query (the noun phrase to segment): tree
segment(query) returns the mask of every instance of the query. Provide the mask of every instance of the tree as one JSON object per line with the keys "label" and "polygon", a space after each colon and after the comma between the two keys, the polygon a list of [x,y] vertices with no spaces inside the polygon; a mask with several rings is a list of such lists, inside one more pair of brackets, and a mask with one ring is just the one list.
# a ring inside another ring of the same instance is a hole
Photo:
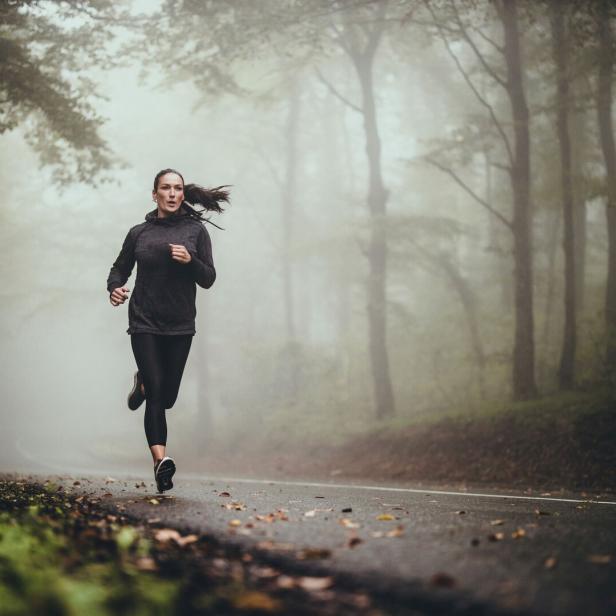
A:
{"label": "tree", "polygon": [[[532,215],[530,189],[530,148],[529,113],[523,81],[523,68],[520,47],[518,8],[516,0],[499,0],[493,3],[502,26],[503,38],[501,45],[472,24],[473,14],[466,23],[455,2],[449,0],[446,17],[437,17],[433,1],[423,0],[432,17],[432,22],[462,77],[488,115],[495,131],[499,136],[506,160],[498,165],[508,173],[512,194],[512,216],[511,221],[482,198],[452,169],[432,156],[425,157],[427,161],[451,176],[470,196],[508,228],[513,236],[515,329],[514,336],[512,374],[513,397],[517,400],[532,398],[537,395],[535,376],[535,350],[533,304],[533,254],[531,230]],[[506,126],[487,97],[479,91],[470,73],[463,65],[450,43],[450,36],[466,44],[475,56],[483,72],[495,83],[505,90],[511,109],[511,131]],[[494,68],[493,63],[471,35],[471,29],[478,33],[487,48],[498,53],[504,74]]]}
{"label": "tree", "polygon": [[73,0],[57,3],[41,0],[17,0],[0,4],[0,134],[19,127],[24,129],[28,140],[38,153],[42,164],[52,168],[54,179],[61,184],[76,180],[91,183],[113,164],[110,152],[98,129],[104,120],[95,113],[91,99],[97,96],[94,82],[84,75],[84,70],[96,64],[107,64],[111,61],[103,50],[109,36],[109,27],[118,17],[111,0]]}
{"label": "tree", "polygon": [[561,3],[556,0],[550,0],[550,12],[554,63],[556,68],[557,94],[557,128],[560,150],[562,205],[564,228],[563,246],[565,258],[565,316],[562,351],[558,375],[560,389],[573,389],[575,382],[576,322],[576,266],[574,238],[574,203],[572,177],[571,144],[569,129],[569,110],[570,104],[569,79],[569,47],[568,36],[565,30],[565,10]]}
{"label": "tree", "polygon": [[598,71],[597,112],[601,147],[604,159],[607,183],[607,197],[606,216],[608,235],[608,270],[605,307],[607,338],[607,365],[612,368],[616,365],[616,150],[612,117],[612,83],[615,53],[611,20],[612,16],[612,3],[608,0],[599,0],[596,16],[596,24],[598,40]]}

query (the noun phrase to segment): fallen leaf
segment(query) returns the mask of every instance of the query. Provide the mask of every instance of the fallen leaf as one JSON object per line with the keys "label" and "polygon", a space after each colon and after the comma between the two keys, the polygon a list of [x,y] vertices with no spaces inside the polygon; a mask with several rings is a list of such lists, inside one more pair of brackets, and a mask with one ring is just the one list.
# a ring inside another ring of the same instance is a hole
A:
{"label": "fallen leaf", "polygon": [[331,556],[331,550],[327,549],[319,548],[305,548],[298,553],[298,558],[304,560],[308,560],[328,558]]}
{"label": "fallen leaf", "polygon": [[198,541],[199,537],[195,534],[191,534],[175,539],[178,544],[182,547]]}
{"label": "fallen leaf", "polygon": [[153,517],[155,518],[148,518],[147,521],[148,524],[153,524],[157,523],[161,521],[161,519],[157,517]]}
{"label": "fallen leaf", "polygon": [[260,549],[277,550],[290,550],[295,548],[295,545],[291,543],[275,543],[269,540],[267,541],[262,541],[257,543],[256,547]]}
{"label": "fallen leaf", "polygon": [[358,545],[364,541],[359,537],[355,535],[354,535],[350,537],[349,537],[346,544],[347,547],[352,548],[356,547]]}
{"label": "fallen leaf", "polygon": [[238,527],[242,525],[242,521],[238,519],[233,519],[228,522],[228,525],[234,527]]}
{"label": "fallen leaf", "polygon": [[309,577],[306,576],[297,578],[297,584],[303,589],[309,591],[316,591],[323,590],[332,586],[333,584],[333,579],[331,576],[325,577]]}
{"label": "fallen leaf", "polygon": [[224,491],[219,493],[219,496],[225,497],[229,497],[231,496],[229,492]]}
{"label": "fallen leaf", "polygon": [[501,519],[496,519],[498,520],[493,520],[489,523],[493,526],[498,526],[503,525],[505,521]]}
{"label": "fallen leaf", "polygon": [[556,557],[551,556],[547,558],[544,562],[544,567],[547,569],[553,569],[556,567],[557,561]]}
{"label": "fallen leaf", "polygon": [[431,576],[430,581],[432,585],[441,587],[450,588],[454,587],[456,584],[456,580],[450,575],[446,573],[442,572],[438,572]]}
{"label": "fallen leaf", "polygon": [[338,523],[347,528],[359,528],[361,524],[352,521],[351,519],[347,518],[340,518]]}
{"label": "fallen leaf", "polygon": [[399,524],[396,528],[386,532],[386,536],[389,537],[399,537],[403,535],[404,535],[404,526]]}
{"label": "fallen leaf", "polygon": [[248,591],[233,600],[233,606],[240,610],[262,612],[273,612],[281,610],[281,605],[280,601],[262,592],[256,591]]}
{"label": "fallen leaf", "polygon": [[513,532],[511,536],[515,539],[526,536],[526,532],[525,529],[521,528],[518,528]]}
{"label": "fallen leaf", "polygon": [[270,578],[275,577],[280,575],[279,571],[271,567],[267,566],[256,566],[251,569],[252,573],[259,578]]}
{"label": "fallen leaf", "polygon": [[603,555],[594,554],[587,557],[588,562],[593,564],[604,565],[611,563],[611,555],[607,554]]}
{"label": "fallen leaf", "polygon": [[135,563],[138,570],[143,571],[156,571],[157,567],[156,563],[153,558],[149,557],[139,557]]}
{"label": "fallen leaf", "polygon": [[306,511],[304,514],[305,517],[315,517],[316,513],[316,510],[313,509],[313,510]]}
{"label": "fallen leaf", "polygon": [[295,579],[290,576],[284,575],[280,575],[276,581],[278,587],[285,589],[289,589],[294,588],[296,584]]}
{"label": "fallen leaf", "polygon": [[148,499],[147,503],[148,502],[153,505],[158,505],[161,503],[155,498],[150,498],[152,499]]}
{"label": "fallen leaf", "polygon": [[222,504],[221,506],[227,509],[232,510],[242,511],[247,509],[246,505],[240,502],[233,502],[229,504]]}
{"label": "fallen leaf", "polygon": [[154,536],[157,541],[162,542],[166,542],[170,540],[176,540],[180,539],[181,535],[177,530],[173,529],[166,528],[164,529],[160,529],[155,532]]}
{"label": "fallen leaf", "polygon": [[488,540],[493,542],[503,540],[505,536],[503,532],[499,532],[495,533],[492,533],[488,535]]}
{"label": "fallen leaf", "polygon": [[395,517],[393,515],[389,514],[381,514],[376,517],[377,520],[386,521],[390,521],[395,520]]}

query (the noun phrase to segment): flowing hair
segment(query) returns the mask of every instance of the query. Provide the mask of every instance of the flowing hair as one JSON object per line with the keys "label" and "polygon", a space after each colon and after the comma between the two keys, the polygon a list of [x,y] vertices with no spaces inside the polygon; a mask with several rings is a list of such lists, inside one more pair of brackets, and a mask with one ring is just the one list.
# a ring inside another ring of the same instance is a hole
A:
{"label": "flowing hair", "polygon": [[[213,211],[219,213],[223,212],[222,203],[229,203],[229,191],[230,185],[223,185],[213,188],[206,188],[194,183],[188,184],[184,184],[184,179],[181,173],[174,169],[168,169],[160,170],[156,175],[154,181],[154,191],[156,191],[161,177],[168,173],[173,173],[177,175],[181,178],[184,185],[184,198],[181,207],[187,215],[203,223],[208,222],[213,225],[222,230],[223,229],[204,216],[204,212],[209,211]],[[194,205],[200,205],[203,209],[197,210]]]}

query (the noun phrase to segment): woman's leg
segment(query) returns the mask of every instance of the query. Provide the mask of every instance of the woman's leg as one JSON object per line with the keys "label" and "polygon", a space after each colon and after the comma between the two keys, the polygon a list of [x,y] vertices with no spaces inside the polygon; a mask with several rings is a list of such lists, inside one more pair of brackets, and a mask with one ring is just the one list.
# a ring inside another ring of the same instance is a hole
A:
{"label": "woman's leg", "polygon": [[165,400],[164,383],[165,379],[164,350],[163,340],[166,336],[159,336],[151,334],[132,334],[131,339],[131,344],[137,365],[143,380],[146,399],[146,407],[144,417],[144,425],[147,441],[151,451],[154,462],[164,457],[167,437],[167,429],[165,413]]}
{"label": "woman's leg", "polygon": [[189,353],[193,337],[192,335],[175,335],[171,336],[166,336],[163,343],[164,351],[163,367],[164,373],[164,402],[166,410],[172,408],[177,398],[183,373]]}

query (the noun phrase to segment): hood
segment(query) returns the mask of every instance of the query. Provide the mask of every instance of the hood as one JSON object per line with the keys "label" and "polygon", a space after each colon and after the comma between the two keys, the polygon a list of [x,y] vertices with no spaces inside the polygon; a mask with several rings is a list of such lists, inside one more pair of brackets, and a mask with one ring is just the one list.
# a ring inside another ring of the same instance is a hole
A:
{"label": "hood", "polygon": [[145,218],[146,222],[149,222],[155,224],[168,225],[172,225],[190,219],[190,217],[183,210],[179,210],[176,214],[163,218],[158,218],[158,210],[154,209],[146,214]]}

